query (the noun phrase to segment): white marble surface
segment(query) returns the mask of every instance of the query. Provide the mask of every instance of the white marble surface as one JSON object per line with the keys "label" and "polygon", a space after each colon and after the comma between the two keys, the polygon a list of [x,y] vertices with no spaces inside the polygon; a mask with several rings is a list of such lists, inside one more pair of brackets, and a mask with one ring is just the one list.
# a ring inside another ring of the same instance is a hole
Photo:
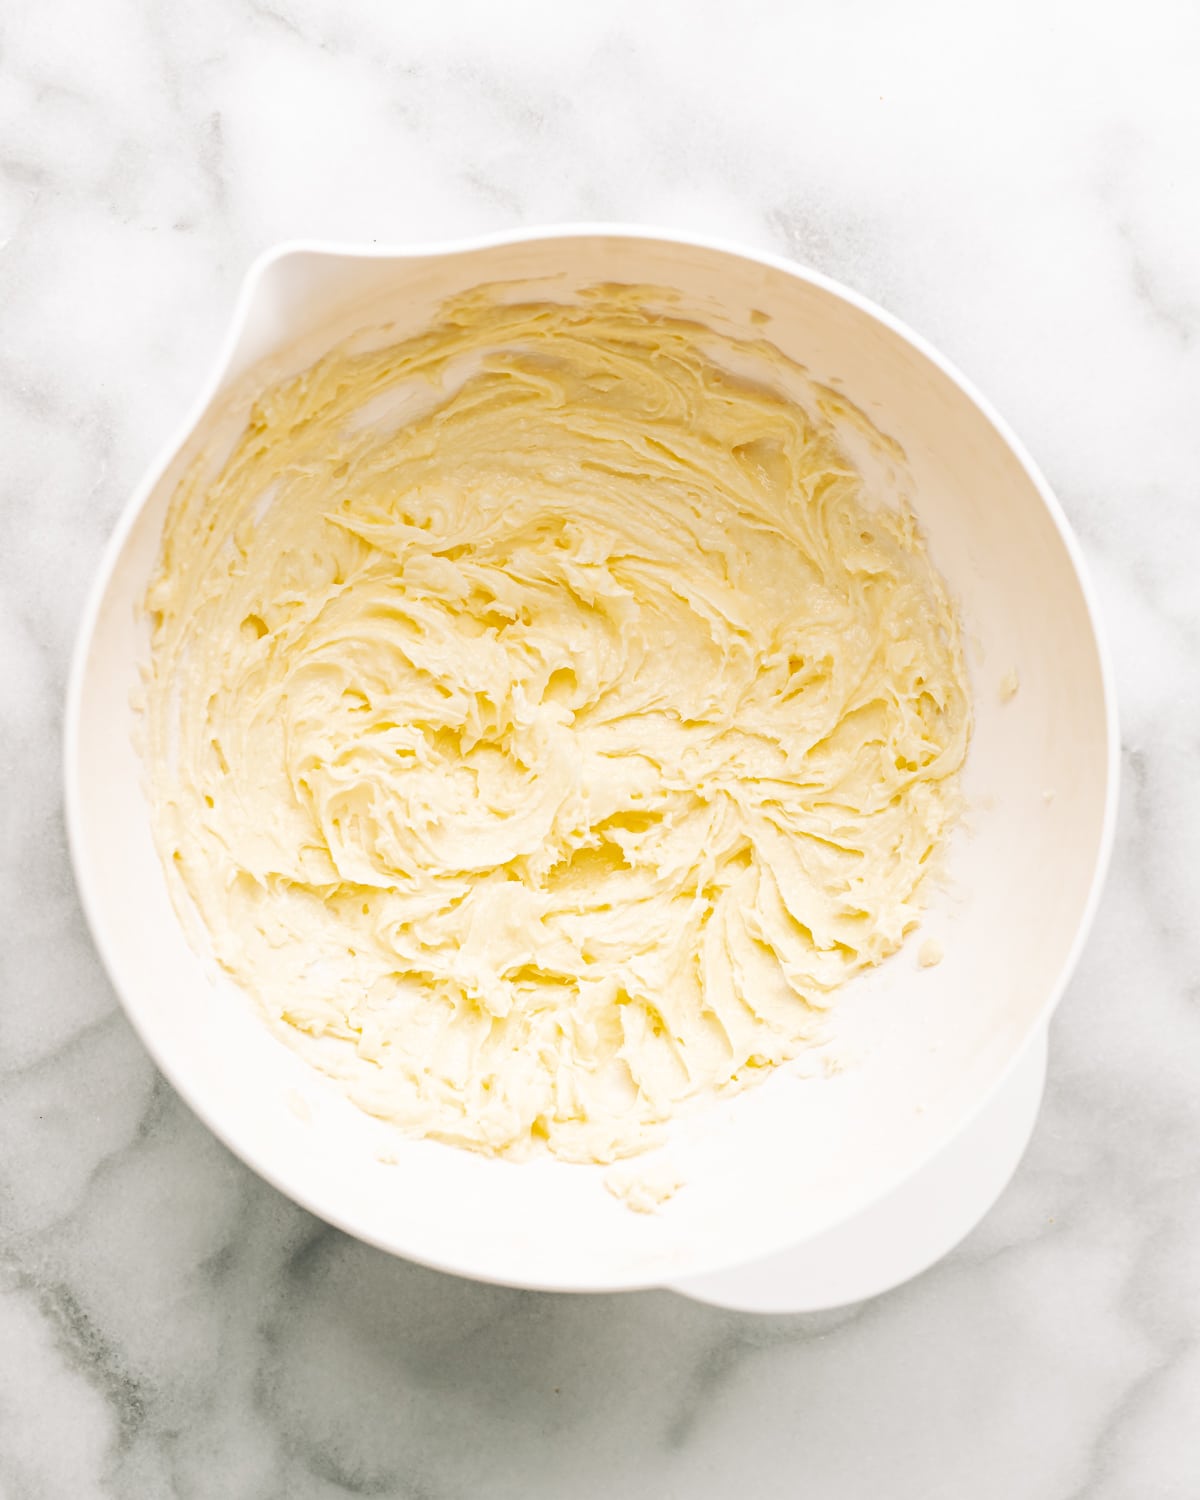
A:
{"label": "white marble surface", "polygon": [[[499,1497],[879,1497],[889,1500],[1191,1500],[1200,1493],[1200,889],[1200,604],[1200,12],[1194,4],[787,4],[319,4],[312,0],[212,0],[204,5],[125,0],[10,0],[0,15],[0,741],[4,770],[0,1043],[0,1495],[34,1497]],[[1124,797],[1114,869],[1092,942],[1054,1025],[1048,1099],[1027,1160],[992,1215],[946,1263],[901,1292],[839,1313],[776,1320],[721,1314],[663,1292],[589,1301],[470,1286],[393,1261],[319,1225],[256,1179],[216,1144],[158,1077],[119,1012],[81,921],[64,850],[58,750],[65,668],[83,592],[124,496],[198,388],[250,257],[276,239],[303,235],[415,240],[572,217],[639,220],[716,233],[801,258],[879,299],[938,343],[995,399],[1042,462],[1085,543],[1114,644],[1124,723]]]}

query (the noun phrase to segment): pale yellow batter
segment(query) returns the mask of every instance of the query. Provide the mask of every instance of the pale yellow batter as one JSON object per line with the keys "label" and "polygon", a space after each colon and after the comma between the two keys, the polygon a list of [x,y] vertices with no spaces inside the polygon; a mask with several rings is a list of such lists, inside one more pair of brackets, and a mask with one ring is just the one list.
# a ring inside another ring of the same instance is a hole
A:
{"label": "pale yellow batter", "polygon": [[564,1158],[605,1161],[641,1149],[683,1100],[740,1084],[798,1051],[842,982],[893,951],[918,918],[920,883],[951,819],[970,718],[956,623],[910,513],[873,502],[819,415],[732,375],[746,353],[697,327],[644,311],[645,295],[609,287],[576,306],[463,300],[432,333],[378,351],[340,350],[265,395],[216,478],[199,463],[176,495],[147,606],[154,626],[148,740],[157,835],[168,870],[199,913],[217,959],[249,992],[272,1023],[367,1110],[429,1136],[486,1151],[521,1153],[539,1139]]}

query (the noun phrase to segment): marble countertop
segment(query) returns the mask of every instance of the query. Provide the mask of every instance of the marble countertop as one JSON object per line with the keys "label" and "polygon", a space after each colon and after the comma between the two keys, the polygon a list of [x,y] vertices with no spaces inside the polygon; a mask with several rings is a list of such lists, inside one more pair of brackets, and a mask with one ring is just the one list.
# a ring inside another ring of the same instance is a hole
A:
{"label": "marble countertop", "polygon": [[[417,1500],[815,1496],[827,1500],[1147,1500],[1200,1495],[1200,889],[1200,604],[1200,10],[1188,4],[971,6],[803,3],[324,5],[314,0],[216,0],[208,5],[16,0],[0,21],[0,435],[0,743],[4,764],[0,1046],[0,1494],[9,1499],[165,1496],[313,1500],[360,1494]],[[1123,801],[1113,870],[1091,942],[1053,1026],[1048,1094],[1029,1154],[996,1209],[948,1260],[901,1291],[838,1312],[776,1319],[723,1313],[659,1292],[587,1300],[467,1285],[385,1257],[313,1221],[218,1146],[157,1075],[119,1010],[84,927],[65,854],[58,751],[66,665],[84,591],[124,498],[198,389],[253,254],[294,235],[413,241],[567,219],[623,219],[718,234],[804,260],[876,298],[931,338],[991,395],[1040,460],[1082,538],[1114,645],[1123,720]]]}

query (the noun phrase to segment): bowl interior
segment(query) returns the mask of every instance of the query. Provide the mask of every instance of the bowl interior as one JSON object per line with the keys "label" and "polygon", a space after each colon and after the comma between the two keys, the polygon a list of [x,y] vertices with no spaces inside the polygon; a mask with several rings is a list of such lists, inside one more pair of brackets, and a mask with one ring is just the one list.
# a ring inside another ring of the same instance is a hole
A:
{"label": "bowl interior", "polygon": [[[68,717],[68,817],[77,872],[92,928],[127,1011],[165,1073],[231,1148],[287,1193],[351,1232],[398,1253],[471,1276],[549,1288],[600,1288],[656,1284],[753,1259],[828,1228],[879,1196],[953,1137],[992,1091],[1051,1008],[1066,977],[1106,845],[1111,794],[1111,726],[1103,666],[1071,545],[1053,506],[1006,438],[942,364],[880,316],[816,277],[714,248],[629,234],[535,236],[424,255],[293,250],[259,269],[246,295],[240,327],[204,412],[131,504],[111,549],[81,635]],[[604,1168],[494,1161],[433,1143],[409,1141],[356,1111],[262,1026],[249,1002],[192,951],[171,906],[151,836],[130,700],[147,647],[137,608],[155,560],[170,491],[196,441],[243,422],[251,392],[267,378],[304,365],[338,339],[364,326],[393,322],[397,335],[427,324],[441,299],[486,281],[532,281],[534,294],[559,298],[602,280],[674,288],[682,309],[755,338],[764,334],[820,381],[844,393],[907,457],[898,468],[863,446],[860,421],[847,409],[845,439],[881,484],[904,484],[962,614],[975,699],[975,728],[965,779],[969,816],[952,844],[945,887],[934,891],[924,929],[945,947],[939,968],[918,968],[915,942],[838,999],[829,1073],[810,1057],[743,1094],[681,1116],[663,1153],[687,1185],[659,1216],[633,1215],[603,1189]],[[1001,680],[1015,671],[1017,695],[1002,703]]]}

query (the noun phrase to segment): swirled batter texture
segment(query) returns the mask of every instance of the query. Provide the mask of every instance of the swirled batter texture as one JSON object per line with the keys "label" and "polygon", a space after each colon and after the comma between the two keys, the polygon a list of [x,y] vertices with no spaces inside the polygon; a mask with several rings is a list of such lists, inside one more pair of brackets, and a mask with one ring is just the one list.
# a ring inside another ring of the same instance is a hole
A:
{"label": "swirled batter texture", "polygon": [[154,633],[148,704],[157,835],[166,865],[201,916],[217,960],[253,995],[266,1017],[368,1110],[417,1132],[488,1152],[520,1153],[539,1140],[566,1159],[605,1160],[640,1150],[683,1100],[737,1085],[797,1052],[841,984],[894,950],[918,918],[921,878],[951,819],[970,719],[956,621],[909,512],[873,503],[821,415],[730,373],[745,351],[692,324],[649,312],[637,292],[600,288],[578,306],[462,300],[431,333],[380,350],[345,346],[263,396],[219,473],[199,464],[176,494],[148,604]]}

